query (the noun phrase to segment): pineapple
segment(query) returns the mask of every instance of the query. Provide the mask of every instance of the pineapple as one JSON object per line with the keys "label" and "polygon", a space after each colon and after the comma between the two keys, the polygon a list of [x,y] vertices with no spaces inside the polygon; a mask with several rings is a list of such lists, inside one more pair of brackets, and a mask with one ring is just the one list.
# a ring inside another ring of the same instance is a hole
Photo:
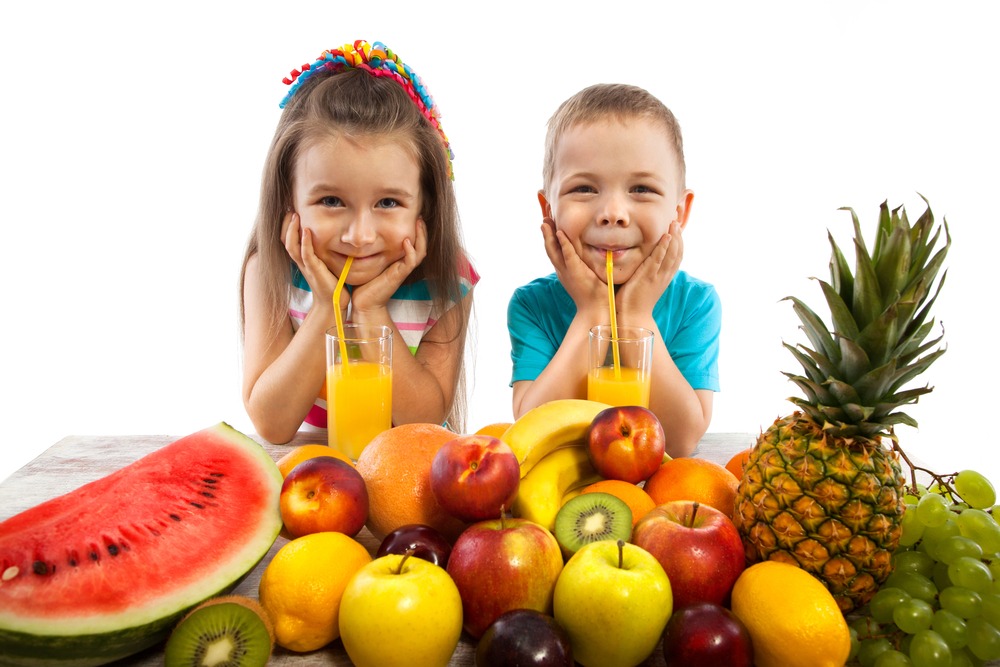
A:
{"label": "pineapple", "polygon": [[854,275],[832,236],[831,281],[819,281],[831,314],[832,330],[803,301],[789,296],[810,345],[784,345],[803,367],[803,374],[784,373],[806,396],[789,398],[798,409],[776,421],[761,434],[750,455],[738,489],[734,520],[743,540],[749,562],[771,559],[797,564],[824,582],[845,613],[866,604],[891,572],[891,556],[900,538],[904,483],[893,425],[917,426],[915,420],[899,409],[931,391],[931,387],[905,387],[944,352],[940,336],[925,343],[935,326],[929,312],[945,280],[946,270],[934,284],[951,242],[945,221],[943,246],[937,250],[941,229],[935,227],[930,205],[912,227],[902,207],[891,211],[882,203],[873,253],[868,252],[856,213],[851,208],[856,256]]}

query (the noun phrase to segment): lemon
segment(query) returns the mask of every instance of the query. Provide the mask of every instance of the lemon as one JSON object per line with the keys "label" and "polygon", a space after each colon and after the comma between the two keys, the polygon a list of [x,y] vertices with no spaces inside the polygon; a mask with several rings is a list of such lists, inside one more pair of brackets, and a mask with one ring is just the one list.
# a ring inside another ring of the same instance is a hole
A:
{"label": "lemon", "polygon": [[764,561],[747,568],[738,578],[733,588],[731,609],[749,630],[754,650],[754,662],[757,667],[841,667],[846,663],[850,649],[850,632],[842,613],[832,595],[822,583],[804,570],[794,565],[776,561]]}
{"label": "lemon", "polygon": [[341,598],[349,580],[362,567],[372,559],[365,547],[352,538],[338,532],[318,532],[292,540],[279,549],[263,573],[259,587],[259,600],[274,624],[276,644],[292,651],[303,652],[319,649],[339,637],[339,613]]}

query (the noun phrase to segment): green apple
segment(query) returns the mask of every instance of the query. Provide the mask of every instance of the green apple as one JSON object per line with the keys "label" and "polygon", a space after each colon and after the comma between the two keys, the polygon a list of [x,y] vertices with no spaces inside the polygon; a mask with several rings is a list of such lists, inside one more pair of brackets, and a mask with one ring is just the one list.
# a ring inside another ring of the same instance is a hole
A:
{"label": "green apple", "polygon": [[363,566],[348,582],[341,601],[339,620],[340,636],[344,647],[353,664],[359,667],[408,667],[412,665],[443,666],[448,664],[460,639],[462,628],[462,601],[454,581],[443,568],[408,553],[384,555]]}
{"label": "green apple", "polygon": [[565,565],[556,583],[553,605],[554,618],[568,631],[575,661],[586,667],[633,667],[640,664],[653,652],[672,613],[673,603],[670,583],[663,568],[655,557],[640,547],[621,541],[604,540],[586,545],[575,553]]}

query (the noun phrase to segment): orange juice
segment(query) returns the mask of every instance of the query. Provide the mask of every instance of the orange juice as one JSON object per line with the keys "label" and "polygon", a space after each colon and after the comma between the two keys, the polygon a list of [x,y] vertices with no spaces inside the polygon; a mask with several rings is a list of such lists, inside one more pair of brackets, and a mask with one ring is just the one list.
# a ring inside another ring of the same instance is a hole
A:
{"label": "orange juice", "polygon": [[327,379],[328,443],[355,461],[366,445],[378,434],[391,427],[391,397],[392,393],[391,366],[372,362],[351,360],[345,374],[342,364],[328,366]]}
{"label": "orange juice", "polygon": [[619,377],[616,377],[616,369],[612,366],[603,366],[591,369],[588,378],[588,399],[616,406],[631,405],[637,405],[648,408],[651,383],[651,377],[649,373],[643,373],[641,369],[626,367],[618,368]]}

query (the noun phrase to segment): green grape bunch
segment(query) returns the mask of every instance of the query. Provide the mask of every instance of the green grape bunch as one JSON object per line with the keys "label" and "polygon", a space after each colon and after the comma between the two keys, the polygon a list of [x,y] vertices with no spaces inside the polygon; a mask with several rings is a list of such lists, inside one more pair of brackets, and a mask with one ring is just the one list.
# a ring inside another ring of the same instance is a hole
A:
{"label": "green grape bunch", "polygon": [[[978,666],[1000,658],[1000,527],[996,520],[996,492],[991,482],[978,471],[968,470],[941,476],[907,462],[914,474],[912,483],[907,489],[900,542],[892,558],[893,571],[865,608],[848,618],[852,641],[851,664],[866,667],[949,667]],[[928,486],[916,483],[917,469],[931,476]]]}

